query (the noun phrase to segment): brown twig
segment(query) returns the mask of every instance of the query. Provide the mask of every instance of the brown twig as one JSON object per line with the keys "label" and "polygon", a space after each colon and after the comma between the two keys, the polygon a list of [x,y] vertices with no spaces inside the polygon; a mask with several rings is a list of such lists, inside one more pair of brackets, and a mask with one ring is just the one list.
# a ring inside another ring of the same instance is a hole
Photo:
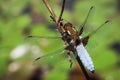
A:
{"label": "brown twig", "polygon": [[78,55],[76,58],[81,68],[86,79],[87,80],[91,80],[87,72],[80,59]]}
{"label": "brown twig", "polygon": [[64,11],[65,3],[66,0],[63,0],[61,12],[59,18],[59,23],[61,21],[62,17]]}
{"label": "brown twig", "polygon": [[43,0],[44,3],[48,9],[51,14],[51,15],[54,20],[57,25],[58,23],[58,18],[51,7],[50,6],[48,2],[48,0]]}

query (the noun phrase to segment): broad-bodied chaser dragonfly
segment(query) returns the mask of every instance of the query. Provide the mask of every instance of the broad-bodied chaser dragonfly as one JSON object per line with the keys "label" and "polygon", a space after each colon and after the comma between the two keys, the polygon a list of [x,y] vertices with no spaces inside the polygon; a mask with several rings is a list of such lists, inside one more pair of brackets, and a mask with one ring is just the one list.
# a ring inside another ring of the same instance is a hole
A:
{"label": "broad-bodied chaser dragonfly", "polygon": [[[43,0],[44,3],[51,14],[51,16],[50,16],[53,21],[54,21],[57,26],[57,28],[59,32],[61,35],[60,39],[61,38],[64,41],[66,46],[65,50],[66,50],[69,57],[70,57],[71,52],[72,53],[74,54],[76,59],[83,71],[83,72],[85,75],[87,79],[88,80],[89,80],[87,73],[84,67],[84,66],[90,71],[91,71],[93,74],[95,70],[94,67],[93,62],[86,49],[85,50],[85,46],[86,46],[90,36],[103,26],[105,24],[109,22],[108,20],[106,21],[101,25],[94,31],[87,36],[83,37],[81,37],[81,33],[82,34],[84,30],[85,24],[91,11],[94,8],[92,7],[91,7],[86,18],[84,22],[81,26],[81,28],[78,32],[75,28],[70,22],[64,23],[62,17],[64,10],[65,4],[65,0],[63,0],[63,2],[61,12],[59,17],[57,17],[50,5],[49,6],[48,0]],[[69,60],[72,66],[72,61],[70,58]],[[38,60],[42,57],[39,57],[35,60]],[[35,37],[33,36],[27,36],[30,37]]]}

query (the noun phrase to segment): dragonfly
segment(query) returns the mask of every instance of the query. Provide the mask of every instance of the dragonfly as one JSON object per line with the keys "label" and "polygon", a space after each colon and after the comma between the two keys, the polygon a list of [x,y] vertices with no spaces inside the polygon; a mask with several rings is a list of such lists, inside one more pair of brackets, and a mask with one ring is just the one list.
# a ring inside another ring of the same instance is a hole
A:
{"label": "dragonfly", "polygon": [[[50,5],[49,6],[48,0],[43,0],[44,3],[51,15],[50,17],[57,26],[58,32],[59,32],[61,36],[59,37],[51,37],[37,36],[40,38],[61,38],[64,42],[66,46],[65,49],[67,54],[69,58],[69,62],[71,63],[70,65],[71,67],[73,63],[71,58],[70,54],[73,54],[74,55],[76,59],[79,64],[79,65],[83,71],[84,75],[85,75],[87,80],[90,80],[86,70],[85,67],[91,72],[94,73],[95,71],[93,62],[85,47],[87,44],[90,37],[91,36],[104,25],[110,21],[108,20],[107,20],[95,30],[91,33],[84,37],[81,36],[84,30],[85,25],[92,9],[93,9],[93,5],[90,9],[85,20],[81,26],[79,27],[82,27],[78,30],[76,30],[74,26],[73,27],[72,23],[68,22],[64,23],[62,17],[64,11],[65,5],[65,1],[67,0],[63,0],[62,7],[59,17],[57,17]],[[39,57],[35,59],[35,61],[41,59],[41,57]],[[37,37],[35,36],[27,36],[30,37]]]}

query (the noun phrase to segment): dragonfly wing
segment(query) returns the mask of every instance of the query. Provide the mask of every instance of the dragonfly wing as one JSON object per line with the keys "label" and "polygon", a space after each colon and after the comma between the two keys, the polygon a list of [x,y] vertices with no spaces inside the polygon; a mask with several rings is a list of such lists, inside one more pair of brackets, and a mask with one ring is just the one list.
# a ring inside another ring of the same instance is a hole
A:
{"label": "dragonfly wing", "polygon": [[35,61],[36,61],[45,57],[51,57],[56,55],[61,54],[64,52],[64,48],[62,49],[56,50],[55,52],[45,55],[41,56],[36,58]]}
{"label": "dragonfly wing", "polygon": [[42,56],[36,58],[33,62],[33,64],[38,65],[40,65],[45,66],[45,65],[49,66],[53,66],[62,61],[66,58],[67,55],[64,53],[67,53],[63,50],[65,49],[62,49],[58,50],[52,53]]}
{"label": "dragonfly wing", "polygon": [[27,39],[32,38],[40,38],[43,39],[41,38],[45,39],[43,38],[48,39],[60,39],[62,37],[60,36],[36,36],[30,35],[26,37]]}
{"label": "dragonfly wing", "polygon": [[87,51],[83,45],[83,43],[79,44],[81,45],[78,45],[76,49],[79,57],[80,57],[80,59],[86,68],[92,72],[94,72],[94,66],[92,60]]}

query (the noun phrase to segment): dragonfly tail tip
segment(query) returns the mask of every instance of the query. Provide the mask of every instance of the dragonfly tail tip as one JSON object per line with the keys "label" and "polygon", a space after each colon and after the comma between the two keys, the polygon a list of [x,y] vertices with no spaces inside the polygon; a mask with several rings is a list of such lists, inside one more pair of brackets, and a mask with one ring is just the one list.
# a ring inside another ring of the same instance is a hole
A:
{"label": "dragonfly tail tip", "polygon": [[92,70],[94,71],[90,71],[93,73],[95,73],[95,70]]}

